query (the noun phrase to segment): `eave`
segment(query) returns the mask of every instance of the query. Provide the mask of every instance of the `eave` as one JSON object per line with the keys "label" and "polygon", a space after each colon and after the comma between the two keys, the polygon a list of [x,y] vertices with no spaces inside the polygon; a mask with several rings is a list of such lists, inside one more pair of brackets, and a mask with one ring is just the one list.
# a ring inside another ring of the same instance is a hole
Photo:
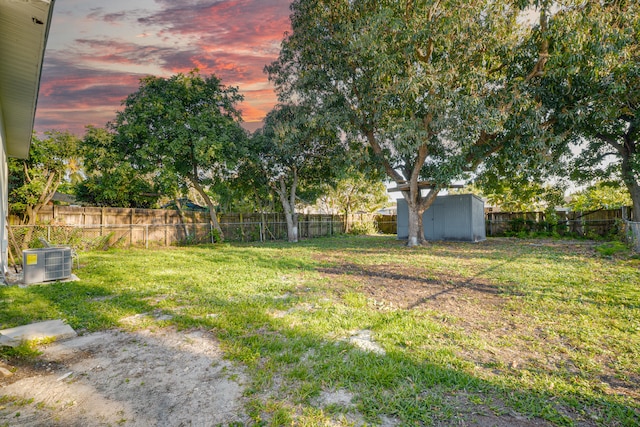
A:
{"label": "eave", "polygon": [[50,26],[54,0],[0,0],[0,107],[5,129],[5,149],[8,156],[20,158],[28,157],[34,122],[44,55]]}

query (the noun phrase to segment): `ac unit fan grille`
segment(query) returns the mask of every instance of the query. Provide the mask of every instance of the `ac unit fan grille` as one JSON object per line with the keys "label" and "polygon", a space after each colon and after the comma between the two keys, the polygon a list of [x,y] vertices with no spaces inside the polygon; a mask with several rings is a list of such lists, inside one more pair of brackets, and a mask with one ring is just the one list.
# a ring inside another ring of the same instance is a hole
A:
{"label": "ac unit fan grille", "polygon": [[67,247],[56,247],[50,248],[30,249],[23,251],[24,281],[27,284],[66,279],[71,276],[72,261],[71,248]]}

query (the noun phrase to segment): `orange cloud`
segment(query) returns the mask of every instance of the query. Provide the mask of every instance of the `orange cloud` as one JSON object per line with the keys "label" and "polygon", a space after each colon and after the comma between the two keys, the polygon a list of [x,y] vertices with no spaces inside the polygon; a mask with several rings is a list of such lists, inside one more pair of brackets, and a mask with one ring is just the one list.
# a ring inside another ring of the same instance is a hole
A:
{"label": "orange cloud", "polygon": [[[105,6],[91,9],[90,13],[82,17],[83,35],[59,48],[48,51],[43,69],[41,88],[36,118],[36,130],[67,129],[82,135],[86,124],[101,126],[114,118],[122,100],[129,94],[137,90],[140,78],[147,74],[169,75],[198,68],[202,74],[216,74],[225,85],[238,87],[246,97],[241,106],[245,123],[259,123],[276,102],[276,96],[269,86],[263,68],[276,59],[283,34],[290,29],[289,16],[290,0],[220,0],[215,2],[194,0],[156,0],[158,10],[112,10]],[[85,31],[87,21],[96,27],[112,29],[112,33]],[[51,26],[49,46],[55,46],[56,26]],[[64,18],[65,25],[74,25],[70,15]],[[125,31],[131,27],[131,35]],[[142,33],[147,37],[136,37]]]}

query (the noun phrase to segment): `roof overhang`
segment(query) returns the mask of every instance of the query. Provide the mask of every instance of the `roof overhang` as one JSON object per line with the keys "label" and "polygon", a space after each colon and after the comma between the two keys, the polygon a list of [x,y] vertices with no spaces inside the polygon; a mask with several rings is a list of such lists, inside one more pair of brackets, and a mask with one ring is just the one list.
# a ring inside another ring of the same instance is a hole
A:
{"label": "roof overhang", "polygon": [[55,0],[0,0],[0,105],[5,128],[5,147],[8,157],[28,158],[33,128],[44,55]]}

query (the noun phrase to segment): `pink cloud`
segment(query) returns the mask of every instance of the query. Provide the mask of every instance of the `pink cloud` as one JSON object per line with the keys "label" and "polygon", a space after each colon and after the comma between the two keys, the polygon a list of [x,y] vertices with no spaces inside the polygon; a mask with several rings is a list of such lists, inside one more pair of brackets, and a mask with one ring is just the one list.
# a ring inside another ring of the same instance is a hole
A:
{"label": "pink cloud", "polygon": [[158,0],[158,3],[165,5],[162,11],[147,17],[138,19],[140,23],[162,27],[161,33],[179,34],[196,38],[200,46],[205,47],[210,44],[228,49],[243,48],[249,48],[277,55],[277,47],[285,32],[290,30],[289,11],[290,0],[231,0],[215,2]]}
{"label": "pink cloud", "polygon": [[[51,129],[68,129],[80,135],[84,133],[84,125],[91,124],[102,126],[114,118],[122,100],[137,89],[145,68],[161,70],[165,76],[198,68],[202,74],[216,74],[226,85],[239,87],[246,99],[241,105],[245,122],[254,124],[259,123],[276,102],[276,96],[268,86],[267,77],[263,72],[264,66],[276,59],[283,34],[290,29],[288,17],[291,0],[223,0],[219,1],[181,0],[156,0],[160,10],[150,12],[139,9],[112,12],[96,7],[84,18],[88,21],[103,22],[114,28],[121,28],[132,24],[144,27],[140,31],[151,37],[132,37],[123,39],[120,32],[115,31],[113,36],[84,33],[71,44],[46,54],[36,120],[36,129],[40,131]],[[167,42],[157,45],[151,44],[157,34]],[[55,38],[55,26],[52,26],[50,38]],[[121,72],[129,67],[135,72]],[[261,90],[244,90],[257,87]]]}

